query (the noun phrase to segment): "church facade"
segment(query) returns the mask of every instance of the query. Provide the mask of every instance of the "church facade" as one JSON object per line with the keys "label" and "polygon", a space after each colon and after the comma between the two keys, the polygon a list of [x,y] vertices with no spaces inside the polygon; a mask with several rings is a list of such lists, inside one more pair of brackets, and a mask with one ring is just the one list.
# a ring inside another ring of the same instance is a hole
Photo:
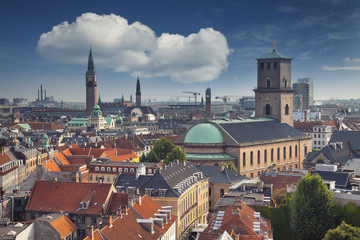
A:
{"label": "church facade", "polygon": [[233,163],[237,168],[240,174],[251,178],[259,175],[264,171],[272,169],[279,170],[286,170],[301,169],[303,161],[308,153],[312,148],[312,138],[293,128],[293,91],[291,88],[291,58],[285,56],[279,53],[274,49],[272,52],[256,59],[258,67],[257,86],[255,90],[255,103],[256,107],[255,114],[256,118],[229,120],[231,119],[217,120],[209,120],[195,125],[177,139],[175,143],[183,148],[187,155],[187,160],[195,164],[204,164],[211,165],[225,163]]}

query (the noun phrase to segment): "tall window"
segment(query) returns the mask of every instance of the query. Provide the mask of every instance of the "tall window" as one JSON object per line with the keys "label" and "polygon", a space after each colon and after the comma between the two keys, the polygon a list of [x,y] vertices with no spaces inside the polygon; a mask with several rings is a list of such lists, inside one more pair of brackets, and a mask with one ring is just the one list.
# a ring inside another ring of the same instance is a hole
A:
{"label": "tall window", "polygon": [[269,61],[267,64],[267,69],[270,69],[271,67],[271,63]]}
{"label": "tall window", "polygon": [[274,160],[274,151],[272,147],[271,152],[271,162],[275,161]]}
{"label": "tall window", "polygon": [[289,157],[291,160],[292,156],[292,146],[290,146],[289,149]]}
{"label": "tall window", "polygon": [[286,147],[284,147],[283,150],[283,158],[286,159]]}
{"label": "tall window", "polygon": [[285,114],[288,115],[289,115],[289,108],[288,104],[286,104],[285,109]]}
{"label": "tall window", "polygon": [[264,163],[267,163],[267,151],[265,148],[264,153]]}
{"label": "tall window", "polygon": [[307,145],[304,145],[304,154],[307,155]]}
{"label": "tall window", "polygon": [[267,115],[271,115],[271,108],[269,104],[266,104],[265,109],[265,114]]}
{"label": "tall window", "polygon": [[295,147],[295,157],[297,157],[297,144]]}
{"label": "tall window", "polygon": [[266,80],[266,88],[269,89],[271,88],[271,80],[272,79],[268,78]]}
{"label": "tall window", "polygon": [[280,148],[277,148],[277,161],[281,160],[280,159]]}
{"label": "tall window", "polygon": [[250,165],[253,165],[253,151],[251,151],[250,154]]}
{"label": "tall window", "polygon": [[260,64],[260,69],[264,69],[264,63],[262,61]]}
{"label": "tall window", "polygon": [[260,150],[258,150],[257,153],[257,164],[260,164]]}
{"label": "tall window", "polygon": [[246,166],[246,154],[244,151],[243,156],[243,166]]}

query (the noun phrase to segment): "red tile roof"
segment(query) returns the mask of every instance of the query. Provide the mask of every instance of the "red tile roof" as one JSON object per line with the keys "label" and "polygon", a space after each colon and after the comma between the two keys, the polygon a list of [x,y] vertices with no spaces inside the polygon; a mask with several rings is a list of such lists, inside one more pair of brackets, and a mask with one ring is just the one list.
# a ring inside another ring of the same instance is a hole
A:
{"label": "red tile roof", "polygon": [[317,125],[335,126],[337,127],[337,125],[336,121],[328,121],[320,122],[322,121],[318,121],[316,122],[294,122],[294,128],[302,132],[311,132],[313,131],[313,127]]}
{"label": "red tile roof", "polygon": [[119,209],[123,207],[127,207],[128,205],[128,194],[122,193],[113,193],[111,197],[110,202],[108,208],[106,212],[107,214],[111,214],[115,213],[116,214],[119,210]]}
{"label": "red tile roof", "polygon": [[7,156],[5,152],[4,153],[0,153],[0,166],[7,163],[11,161],[11,159]]}
{"label": "red tile roof", "polygon": [[[122,138],[118,138],[115,140],[116,142],[116,147],[118,147],[122,149],[130,149],[135,151],[133,152],[137,152],[145,150],[144,149],[138,145],[131,139],[127,138],[129,139]],[[114,146],[114,142],[112,139],[109,139],[104,141],[104,146],[107,148],[113,148]]]}
{"label": "red tile roof", "polygon": [[[84,183],[74,182],[66,182],[48,181],[36,180],[32,189],[28,203],[26,207],[26,211],[54,212],[58,212],[62,211],[70,213],[81,214],[91,214],[102,215],[102,204],[107,204],[106,200],[111,193],[115,191],[111,184]],[[94,193],[92,200],[91,200],[87,209],[79,209],[80,204],[83,199],[89,192]]]}
{"label": "red tile roof", "polygon": [[63,154],[64,153],[58,153],[53,156],[58,160],[64,165],[70,165],[70,164],[67,159]]}
{"label": "red tile roof", "polygon": [[260,179],[266,184],[273,184],[273,191],[283,189],[291,185],[296,185],[298,181],[302,178],[302,174],[300,174],[296,176],[288,174],[284,175],[280,174],[273,175],[269,174],[270,175],[264,174],[260,176]]}
{"label": "red tile roof", "polygon": [[44,162],[42,165],[47,171],[52,172],[60,172],[61,170],[54,160],[52,159],[48,160],[45,164]]}

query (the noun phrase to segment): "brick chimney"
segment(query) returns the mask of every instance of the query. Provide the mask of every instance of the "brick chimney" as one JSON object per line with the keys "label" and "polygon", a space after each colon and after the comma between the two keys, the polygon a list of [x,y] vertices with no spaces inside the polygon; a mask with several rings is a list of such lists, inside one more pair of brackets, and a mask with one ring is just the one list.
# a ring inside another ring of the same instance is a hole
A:
{"label": "brick chimney", "polygon": [[102,228],[106,226],[107,224],[110,228],[112,225],[113,218],[110,214],[109,216],[103,217],[102,218],[102,226],[101,226]]}
{"label": "brick chimney", "polygon": [[232,215],[238,215],[240,218],[240,214],[242,209],[242,196],[235,196],[235,199],[233,205]]}
{"label": "brick chimney", "polygon": [[350,151],[349,155],[349,159],[352,159],[353,157],[353,155],[351,151]]}

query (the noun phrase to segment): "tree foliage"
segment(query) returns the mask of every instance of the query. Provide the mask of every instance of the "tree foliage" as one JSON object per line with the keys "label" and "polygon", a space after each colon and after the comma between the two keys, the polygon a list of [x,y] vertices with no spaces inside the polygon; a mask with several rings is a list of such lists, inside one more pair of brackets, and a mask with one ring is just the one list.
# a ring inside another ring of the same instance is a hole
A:
{"label": "tree foliage", "polygon": [[152,162],[157,163],[161,161],[159,159],[153,151],[150,151],[148,155],[147,153],[145,156],[145,154],[140,157],[140,162]]}
{"label": "tree foliage", "polygon": [[343,214],[343,219],[346,223],[351,225],[353,226],[360,227],[360,208],[358,207],[353,203],[349,203],[344,207]]}
{"label": "tree foliage", "polygon": [[178,146],[174,148],[167,154],[165,161],[165,164],[167,164],[175,160],[176,159],[182,162],[186,161],[186,159],[187,157],[185,152]]}
{"label": "tree foliage", "polygon": [[154,143],[152,151],[153,151],[160,160],[164,160],[166,158],[167,154],[171,152],[171,151],[174,147],[174,144],[165,138],[161,137],[163,138],[160,138]]}
{"label": "tree foliage", "polygon": [[236,173],[238,173],[238,171],[235,165],[231,162],[227,165],[227,168],[231,170]]}
{"label": "tree foliage", "polygon": [[337,228],[328,230],[328,231],[323,239],[324,240],[356,240],[360,239],[360,228],[356,227],[352,227],[352,226],[347,224],[343,221]]}
{"label": "tree foliage", "polygon": [[290,205],[291,210],[292,228],[296,232],[298,239],[306,240],[310,239],[313,240],[322,239],[328,230],[336,227],[340,223],[341,219],[339,216],[338,206],[332,192],[326,186],[319,175],[308,175],[300,180],[297,185],[297,189],[294,194],[293,199]]}

